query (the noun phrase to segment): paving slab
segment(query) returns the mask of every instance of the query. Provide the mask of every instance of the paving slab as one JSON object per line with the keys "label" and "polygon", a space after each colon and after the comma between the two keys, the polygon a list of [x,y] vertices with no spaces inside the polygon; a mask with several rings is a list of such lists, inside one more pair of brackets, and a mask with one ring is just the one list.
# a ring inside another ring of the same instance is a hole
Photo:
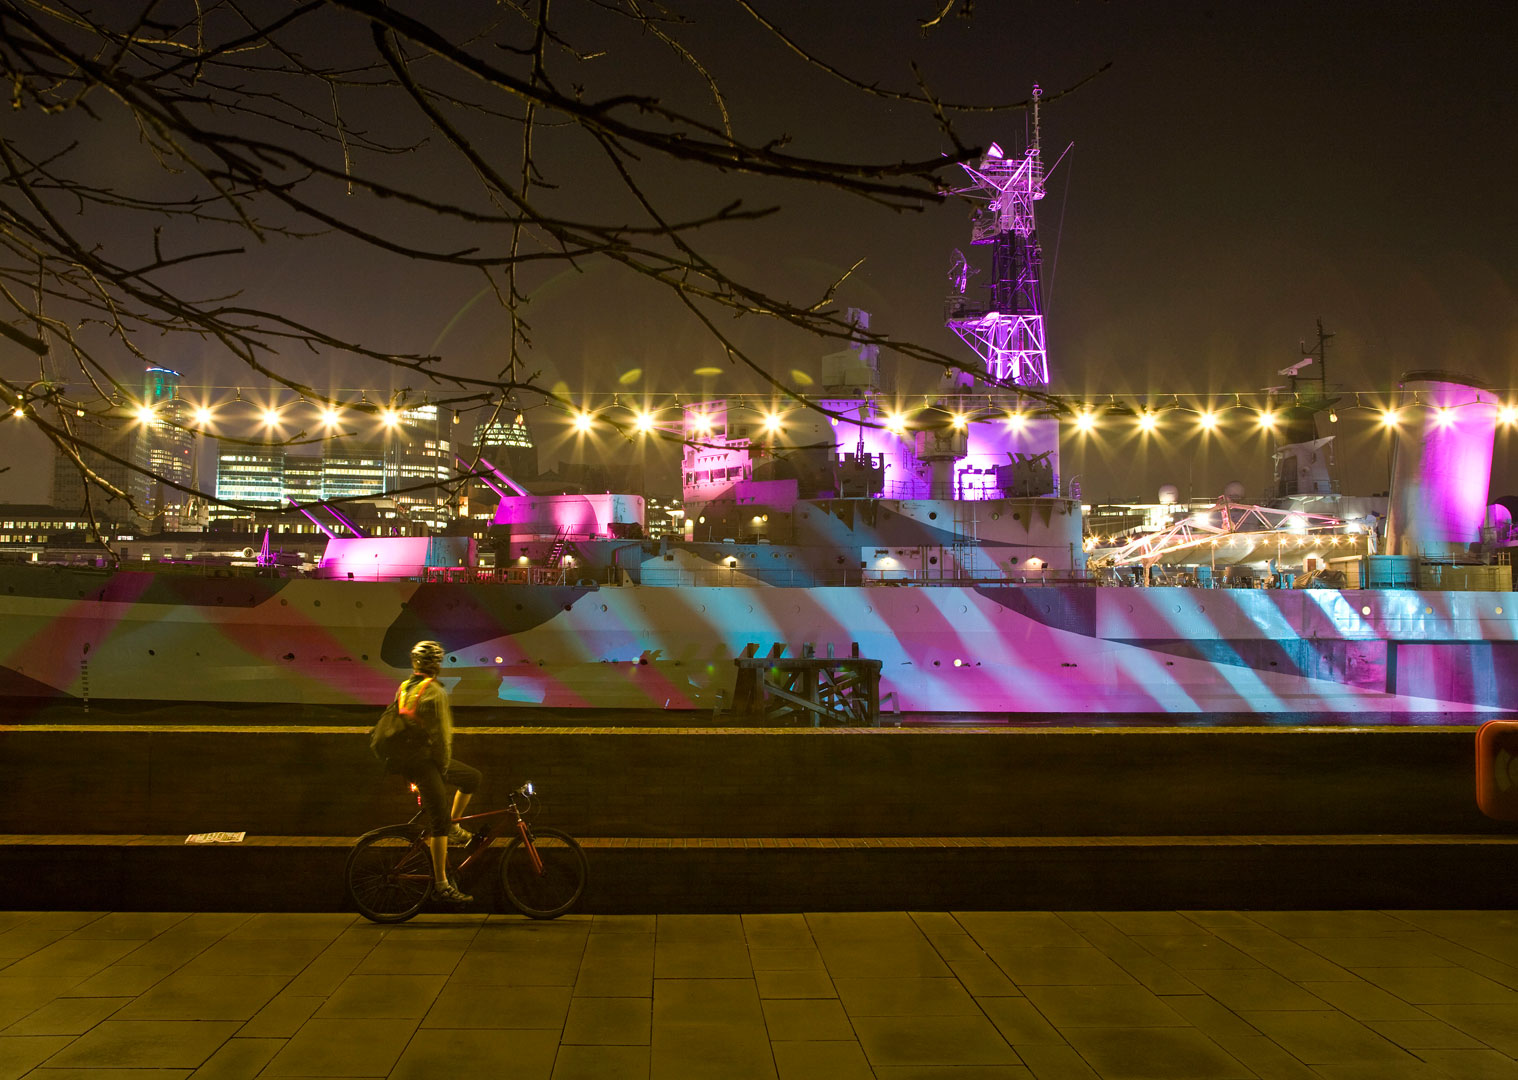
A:
{"label": "paving slab", "polygon": [[1518,934],[1515,913],[1416,911],[911,912],[588,916],[547,923],[478,914],[426,918],[382,928],[342,914],[0,912],[0,1042],[0,1080],[359,1077],[416,1078],[477,1073],[523,1080],[1170,1080],[1472,1080],[1518,1076],[1518,986],[1504,934]]}

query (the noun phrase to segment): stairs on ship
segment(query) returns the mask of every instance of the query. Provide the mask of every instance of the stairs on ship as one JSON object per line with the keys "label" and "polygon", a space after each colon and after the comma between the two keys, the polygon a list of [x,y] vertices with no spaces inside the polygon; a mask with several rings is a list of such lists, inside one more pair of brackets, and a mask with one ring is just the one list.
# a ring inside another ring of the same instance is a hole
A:
{"label": "stairs on ship", "polygon": [[569,542],[570,530],[566,527],[560,527],[556,532],[554,541],[545,560],[544,566],[551,569],[559,568]]}

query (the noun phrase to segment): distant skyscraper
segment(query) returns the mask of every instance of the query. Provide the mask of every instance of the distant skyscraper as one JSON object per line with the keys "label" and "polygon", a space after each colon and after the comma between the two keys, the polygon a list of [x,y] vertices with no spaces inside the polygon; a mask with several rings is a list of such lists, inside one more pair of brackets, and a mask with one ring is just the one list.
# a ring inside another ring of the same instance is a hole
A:
{"label": "distant skyscraper", "polygon": [[[86,467],[99,479],[136,499],[145,513],[146,483],[133,483],[137,476],[127,463],[138,459],[140,424],[136,417],[112,414],[69,419],[70,427],[79,441],[77,448]],[[61,451],[55,451],[52,504],[55,508],[72,513],[82,512],[86,502],[86,481],[74,459]],[[89,500],[98,520],[126,522],[131,516],[125,502],[108,496],[102,488],[92,485]]]}
{"label": "distant skyscraper", "polygon": [[342,440],[330,440],[325,446],[322,458],[320,499],[337,499],[373,495],[383,492],[386,486],[385,449],[379,444]]}
{"label": "distant skyscraper", "polygon": [[495,420],[482,424],[475,432],[475,445],[484,457],[499,469],[519,482],[535,478],[538,474],[537,449],[522,414],[503,410]]}
{"label": "distant skyscraper", "polygon": [[324,460],[321,456],[286,453],[283,460],[283,492],[285,500],[293,500],[302,505],[320,501],[323,497]]}
{"label": "distant skyscraper", "polygon": [[443,438],[437,406],[428,404],[405,409],[400,412],[401,424],[387,436],[386,469],[386,485],[388,489],[417,488],[417,490],[400,492],[393,495],[396,506],[414,521],[440,527],[450,519],[447,509],[448,492],[440,486],[422,487],[417,485],[438,484],[454,475],[450,440]]}
{"label": "distant skyscraper", "polygon": [[168,506],[180,506],[192,496],[172,485],[177,484],[193,489],[197,483],[196,436],[193,430],[193,408],[177,394],[183,375],[168,368],[152,366],[146,369],[142,404],[154,412],[151,420],[142,421],[137,444],[136,462],[150,474],[135,481],[144,487],[146,494],[144,510],[153,518],[160,518]]}
{"label": "distant skyscraper", "polygon": [[[127,406],[114,408],[107,414],[70,418],[83,460],[93,474],[131,498],[141,519],[160,520],[168,508],[180,506],[192,497],[173,485],[194,488],[197,480],[195,435],[192,430],[192,408],[178,396],[181,373],[152,365],[145,370],[141,398]],[[86,482],[73,458],[59,451],[54,464],[53,506],[75,512],[83,510]],[[107,496],[98,486],[91,494],[92,504],[108,518],[124,522],[129,516],[124,504]]]}
{"label": "distant skyscraper", "polygon": [[[273,444],[258,446],[223,443],[219,451],[216,485],[217,498],[267,508],[278,508],[284,503],[284,448]],[[216,504],[211,510],[212,521],[232,520],[250,516],[250,512]]]}
{"label": "distant skyscraper", "polygon": [[[520,483],[538,478],[539,472],[536,447],[523,417],[509,402],[494,419],[481,424],[476,430],[472,449],[462,449],[458,452],[468,465],[475,452],[502,473]],[[480,479],[470,480],[467,490],[470,517],[488,520],[493,514],[499,498],[494,487]]]}

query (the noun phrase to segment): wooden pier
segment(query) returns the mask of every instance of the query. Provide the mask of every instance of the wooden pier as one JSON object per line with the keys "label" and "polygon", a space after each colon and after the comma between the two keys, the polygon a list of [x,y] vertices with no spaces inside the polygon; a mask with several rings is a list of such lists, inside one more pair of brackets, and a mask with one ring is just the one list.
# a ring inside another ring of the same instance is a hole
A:
{"label": "wooden pier", "polygon": [[831,644],[826,656],[818,657],[812,644],[804,644],[802,657],[785,658],[785,644],[775,644],[767,657],[757,657],[758,646],[750,643],[734,661],[737,671],[731,713],[734,718],[751,722],[833,724],[844,726],[877,726],[882,702],[879,691],[881,660],[859,657],[857,643],[852,645],[849,657],[833,657]]}

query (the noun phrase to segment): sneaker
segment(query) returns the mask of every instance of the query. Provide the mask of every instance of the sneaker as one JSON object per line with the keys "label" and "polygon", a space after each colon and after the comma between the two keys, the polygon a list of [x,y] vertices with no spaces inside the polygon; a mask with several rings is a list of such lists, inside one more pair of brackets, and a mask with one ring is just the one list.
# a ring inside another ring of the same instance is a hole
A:
{"label": "sneaker", "polygon": [[434,884],[433,893],[434,897],[443,902],[453,904],[466,904],[473,901],[473,897],[461,892],[451,880],[442,884]]}
{"label": "sneaker", "polygon": [[474,835],[463,829],[459,824],[454,824],[451,829],[448,835],[448,843],[450,847],[454,847],[467,845],[472,839]]}

